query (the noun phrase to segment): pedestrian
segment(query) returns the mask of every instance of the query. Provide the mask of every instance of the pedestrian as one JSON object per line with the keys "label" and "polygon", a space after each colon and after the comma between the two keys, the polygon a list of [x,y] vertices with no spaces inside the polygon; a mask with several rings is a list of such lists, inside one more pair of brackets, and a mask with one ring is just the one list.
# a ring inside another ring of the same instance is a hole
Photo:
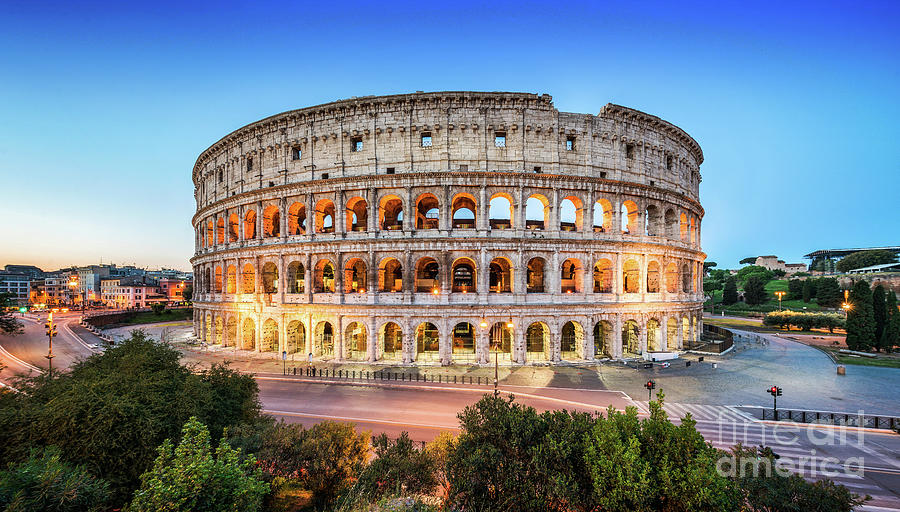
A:
{"label": "pedestrian", "polygon": [[293,367],[293,375],[296,376],[297,372],[297,368],[295,367]]}

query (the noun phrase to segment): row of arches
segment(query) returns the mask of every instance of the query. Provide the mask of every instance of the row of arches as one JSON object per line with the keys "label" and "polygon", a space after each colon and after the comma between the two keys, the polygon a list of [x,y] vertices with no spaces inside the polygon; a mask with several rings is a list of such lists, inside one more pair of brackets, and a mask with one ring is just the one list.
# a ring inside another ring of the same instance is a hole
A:
{"label": "row of arches", "polygon": [[[198,236],[198,245],[207,247],[251,239],[335,232],[338,222],[344,222],[343,231],[348,232],[379,230],[441,230],[441,203],[435,194],[423,193],[415,199],[411,214],[405,215],[403,200],[400,196],[392,194],[382,196],[373,210],[365,198],[356,196],[346,201],[341,219],[332,199],[319,199],[311,212],[307,212],[307,205],[299,201],[291,203],[287,210],[286,222],[282,223],[282,213],[277,205],[264,206],[260,220],[254,208],[245,208],[242,216],[235,212],[205,221],[205,236]],[[641,212],[635,200],[624,200],[617,213],[610,199],[600,198],[587,205],[578,195],[565,195],[558,203],[558,215],[554,217],[551,212],[553,207],[547,195],[536,193],[525,198],[523,217],[517,221],[514,197],[510,193],[499,192],[492,195],[488,203],[486,229],[497,230],[510,229],[611,232],[615,230],[616,218],[620,219],[620,233],[635,235],[661,236],[694,244],[698,241],[699,221],[697,217],[671,208],[665,209],[650,203]],[[449,199],[449,229],[478,229],[478,201],[473,194],[461,192]]]}
{"label": "row of arches", "polygon": [[[687,261],[662,263],[652,258],[643,268],[638,258],[625,258],[620,271],[620,288],[615,283],[616,268],[612,259],[602,258],[594,263],[587,278],[582,260],[568,257],[558,266],[558,280],[549,279],[551,269],[543,257],[531,257],[523,269],[517,269],[508,257],[496,257],[490,260],[486,274],[486,286],[478,287],[479,269],[475,258],[459,257],[449,263],[449,276],[444,276],[441,263],[435,258],[426,256],[417,260],[410,274],[397,258],[387,257],[381,260],[371,273],[368,262],[359,257],[352,257],[344,262],[341,276],[336,265],[330,258],[319,258],[310,270],[300,261],[289,261],[284,288],[280,287],[278,266],[272,262],[263,263],[258,283],[253,263],[246,263],[239,268],[236,264],[218,265],[196,273],[199,277],[198,290],[207,293],[245,294],[262,293],[365,293],[370,291],[388,293],[408,291],[437,294],[447,285],[451,293],[478,293],[481,289],[491,293],[661,293],[696,293],[698,289],[696,263]],[[520,289],[523,280],[516,284],[516,272],[525,272],[524,289]],[[557,281],[559,288],[551,289],[550,284]]]}
{"label": "row of arches", "polygon": [[442,334],[437,324],[430,321],[420,321],[410,333],[412,339],[406,339],[403,328],[398,322],[386,321],[379,326],[374,339],[366,322],[352,321],[343,327],[343,338],[339,342],[334,322],[327,320],[318,321],[308,337],[306,324],[299,320],[288,320],[282,334],[278,321],[272,318],[262,320],[257,331],[257,321],[249,316],[239,321],[238,316],[208,313],[198,317],[199,338],[206,343],[259,352],[282,352],[305,355],[310,352],[315,358],[360,361],[445,362],[486,362],[486,355],[493,352],[506,361],[529,362],[554,361],[578,361],[609,358],[637,358],[644,352],[674,350],[695,342],[699,334],[698,316],[691,315],[661,319],[650,318],[642,323],[632,318],[625,319],[617,331],[612,321],[604,320],[596,321],[591,327],[575,320],[566,321],[555,336],[546,321],[529,322],[518,342],[513,321],[456,322],[449,331]]}

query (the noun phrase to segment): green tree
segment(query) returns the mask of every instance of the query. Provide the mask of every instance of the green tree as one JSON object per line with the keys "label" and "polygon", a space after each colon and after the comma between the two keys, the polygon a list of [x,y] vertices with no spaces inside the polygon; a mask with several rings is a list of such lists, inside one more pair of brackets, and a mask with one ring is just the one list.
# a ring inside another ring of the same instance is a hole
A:
{"label": "green tree", "polygon": [[758,305],[764,303],[767,299],[765,288],[765,282],[761,276],[757,274],[751,274],[744,284],[744,294],[745,302],[750,305]]}
{"label": "green tree", "polygon": [[725,305],[730,305],[734,304],[738,301],[738,297],[736,279],[734,276],[730,276],[725,282],[723,290],[723,294],[722,303]]}
{"label": "green tree", "polygon": [[324,421],[307,430],[300,448],[304,453],[313,455],[308,461],[303,481],[305,487],[313,493],[313,503],[321,509],[327,507],[358,478],[364,467],[370,447],[370,436],[368,432],[357,433],[353,424]]}
{"label": "green tree", "polygon": [[723,284],[719,281],[710,278],[706,278],[703,282],[703,291],[711,294],[712,292],[723,289]]}
{"label": "green tree", "polygon": [[866,351],[873,347],[875,340],[875,323],[872,305],[872,293],[868,283],[861,279],[853,285],[848,298],[850,308],[847,314],[846,327],[847,334],[846,339],[847,346],[852,350]]}
{"label": "green tree", "polygon": [[0,472],[0,510],[7,512],[50,511],[63,512],[97,512],[109,509],[106,505],[109,498],[109,485],[104,481],[92,476],[82,467],[73,467],[63,462],[58,449],[54,447],[49,447],[43,450],[34,450],[26,461],[16,464],[10,464],[7,470]]}
{"label": "green tree", "polygon": [[261,470],[255,467],[255,460],[251,457],[242,459],[240,450],[232,449],[227,442],[222,442],[214,452],[211,447],[209,430],[195,417],[191,417],[182,430],[180,442],[176,448],[168,438],[158,449],[158,455],[151,469],[141,476],[141,486],[136,493],[129,509],[134,512],[219,511],[229,510],[254,512],[261,509],[263,499],[269,491],[269,485],[262,480]]}
{"label": "green tree", "polygon": [[898,311],[898,303],[896,293],[892,291],[887,295],[886,304],[886,325],[882,335],[880,345],[886,351],[892,351],[893,347],[900,346],[900,311]]}
{"label": "green tree", "polygon": [[843,299],[843,295],[838,282],[836,278],[821,278],[817,280],[816,293],[816,301],[819,306],[830,308],[837,308],[841,303]]}
{"label": "green tree", "polygon": [[14,310],[8,309],[13,307],[10,294],[0,293],[0,332],[13,335],[21,333],[23,330],[23,325],[15,317]]}
{"label": "green tree", "polygon": [[882,337],[886,324],[886,300],[884,286],[878,285],[873,288],[872,297],[873,318],[875,325],[874,344],[875,349],[880,351],[882,348],[881,343]]}
{"label": "green tree", "polygon": [[740,266],[741,265],[750,265],[754,264],[757,258],[758,257],[748,257],[739,261]]}
{"label": "green tree", "polygon": [[432,493],[438,484],[438,478],[436,462],[425,449],[417,449],[407,433],[403,432],[395,441],[382,434],[372,440],[375,457],[362,473],[351,493],[353,499],[361,498],[366,502],[377,500],[385,496],[395,495],[400,496]]}
{"label": "green tree", "polygon": [[813,279],[807,279],[803,281],[801,291],[801,295],[803,302],[808,303],[811,301],[812,295],[812,285]]}
{"label": "green tree", "polygon": [[182,294],[184,301],[189,302],[192,300],[193,287],[192,283],[187,283],[189,284],[186,284],[182,293]]}
{"label": "green tree", "polygon": [[788,283],[788,300],[795,300],[803,298],[803,289],[804,281],[799,279],[791,279]]}
{"label": "green tree", "polygon": [[892,263],[897,262],[897,255],[890,251],[879,249],[877,250],[871,250],[855,252],[843,258],[837,263],[836,268],[839,272],[845,273],[854,269],[883,264]]}
{"label": "green tree", "polygon": [[163,303],[153,303],[149,305],[151,310],[155,315],[161,315],[166,309],[166,305]]}
{"label": "green tree", "polygon": [[764,284],[774,278],[774,272],[771,271],[761,266],[751,265],[742,268],[737,272],[736,276],[739,282],[746,283],[747,278],[752,275],[758,275]]}
{"label": "green tree", "polygon": [[140,483],[140,475],[152,465],[158,446],[166,439],[175,438],[186,420],[193,415],[209,425],[215,442],[225,426],[251,421],[259,416],[258,389],[254,378],[220,366],[196,373],[179,363],[180,353],[169,346],[147,338],[143,332],[136,330],[128,340],[73,365],[69,372],[57,374],[51,379],[44,376],[24,381],[20,387],[23,392],[0,397],[0,461],[17,461],[26,458],[30,449],[51,445],[59,447],[65,461],[83,466],[111,484],[113,506],[125,503]]}

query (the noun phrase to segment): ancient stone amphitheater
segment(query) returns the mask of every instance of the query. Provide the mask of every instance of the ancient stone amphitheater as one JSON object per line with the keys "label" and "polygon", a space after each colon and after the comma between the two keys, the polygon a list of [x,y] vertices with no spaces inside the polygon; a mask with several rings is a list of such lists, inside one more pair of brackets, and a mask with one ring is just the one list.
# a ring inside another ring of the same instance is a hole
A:
{"label": "ancient stone amphitheater", "polygon": [[193,170],[197,211],[192,221],[196,232],[194,327],[199,339],[239,350],[295,354],[298,358],[414,364],[488,363],[497,351],[501,361],[521,364],[637,357],[644,351],[682,350],[698,339],[701,326],[703,252],[700,247],[699,167],[704,158],[697,142],[679,128],[655,116],[609,103],[597,115],[558,112],[549,96],[522,93],[438,92],[349,99],[274,115],[231,132],[199,155]]}

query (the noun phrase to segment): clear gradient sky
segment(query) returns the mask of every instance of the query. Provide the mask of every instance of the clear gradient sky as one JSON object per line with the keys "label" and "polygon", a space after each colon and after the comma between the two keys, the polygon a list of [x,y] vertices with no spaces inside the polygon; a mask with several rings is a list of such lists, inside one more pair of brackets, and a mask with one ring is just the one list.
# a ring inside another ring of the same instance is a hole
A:
{"label": "clear gradient sky", "polygon": [[792,263],[813,249],[900,244],[900,150],[900,2],[793,3],[709,2],[524,3],[496,1],[483,4],[428,2],[272,2],[24,2],[0,1],[0,263],[34,264],[46,268],[103,262],[187,269],[193,252],[191,168],[198,154],[225,134],[248,123],[282,111],[355,96],[443,90],[502,90],[551,94],[560,111],[596,113],[609,101],[655,114],[687,130],[703,147],[701,200],[705,210],[702,247],[720,267],[736,266],[743,257],[774,253]]}

